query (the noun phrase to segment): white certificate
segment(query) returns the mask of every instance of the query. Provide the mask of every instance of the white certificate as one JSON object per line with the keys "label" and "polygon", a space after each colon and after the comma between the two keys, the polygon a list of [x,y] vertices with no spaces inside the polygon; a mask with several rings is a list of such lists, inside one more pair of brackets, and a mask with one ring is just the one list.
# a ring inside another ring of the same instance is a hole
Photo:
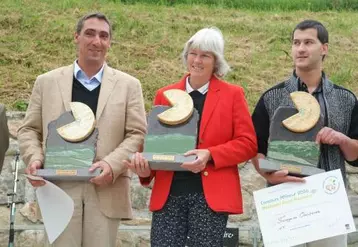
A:
{"label": "white certificate", "polygon": [[50,182],[45,180],[41,177],[30,175],[24,175],[31,179],[39,181],[44,181],[47,183],[45,185],[37,188],[36,193],[37,199],[40,209],[46,232],[50,243],[51,244],[56,240],[65,229],[70,221],[72,217],[74,210],[74,203],[71,197],[67,195],[64,191],[57,186]]}
{"label": "white certificate", "polygon": [[254,198],[265,247],[287,247],[335,236],[345,234],[356,231],[356,230],[340,169],[332,171],[310,176],[305,178],[306,183],[286,183],[267,188],[254,192]]}

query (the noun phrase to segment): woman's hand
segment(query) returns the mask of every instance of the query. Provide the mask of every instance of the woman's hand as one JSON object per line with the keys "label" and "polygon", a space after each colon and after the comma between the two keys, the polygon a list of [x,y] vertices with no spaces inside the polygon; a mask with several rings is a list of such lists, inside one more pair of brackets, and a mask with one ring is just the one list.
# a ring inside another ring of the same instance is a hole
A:
{"label": "woman's hand", "polygon": [[211,155],[209,150],[207,149],[197,149],[189,151],[183,155],[187,156],[192,155],[196,155],[197,157],[197,159],[195,161],[191,162],[186,162],[181,165],[181,167],[186,169],[194,173],[198,173],[205,169],[207,162],[211,159]]}
{"label": "woman's hand", "polygon": [[151,173],[151,169],[150,168],[147,160],[145,159],[144,158],[141,153],[137,152],[133,155],[131,162],[126,161],[128,160],[123,160],[123,162],[127,167],[129,169],[140,177],[145,178],[150,177]]}

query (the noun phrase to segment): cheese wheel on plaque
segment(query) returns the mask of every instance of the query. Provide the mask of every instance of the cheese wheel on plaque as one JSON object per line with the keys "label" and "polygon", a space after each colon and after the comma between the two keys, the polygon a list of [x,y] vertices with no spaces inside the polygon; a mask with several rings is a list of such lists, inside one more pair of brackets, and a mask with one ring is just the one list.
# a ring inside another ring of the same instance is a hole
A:
{"label": "cheese wheel on plaque", "polygon": [[85,140],[93,131],[95,127],[95,117],[90,107],[83,103],[79,102],[71,102],[70,107],[73,115],[76,120],[57,129],[58,133],[61,137],[67,141],[72,142],[79,142]]}
{"label": "cheese wheel on plaque", "polygon": [[169,102],[172,107],[169,109],[157,115],[160,122],[170,125],[175,125],[183,123],[189,119],[192,114],[194,110],[194,106],[193,101],[189,94],[185,91],[177,89],[171,89],[164,92],[164,96]]}
{"label": "cheese wheel on plaque", "polygon": [[294,104],[298,111],[298,113],[282,121],[283,125],[288,129],[293,132],[301,133],[309,130],[314,127],[317,123],[320,117],[320,106],[318,102],[315,97],[308,93],[300,91],[297,91],[290,94],[290,96]]}

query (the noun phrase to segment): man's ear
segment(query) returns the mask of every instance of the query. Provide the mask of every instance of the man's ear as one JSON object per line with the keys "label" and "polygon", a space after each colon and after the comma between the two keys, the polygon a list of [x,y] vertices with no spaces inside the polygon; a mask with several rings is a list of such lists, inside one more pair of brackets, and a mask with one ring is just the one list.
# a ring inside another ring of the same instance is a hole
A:
{"label": "man's ear", "polygon": [[326,56],[328,53],[328,43],[326,43],[322,45],[322,56]]}
{"label": "man's ear", "polygon": [[78,42],[78,38],[79,36],[76,31],[74,34],[74,41],[77,45]]}

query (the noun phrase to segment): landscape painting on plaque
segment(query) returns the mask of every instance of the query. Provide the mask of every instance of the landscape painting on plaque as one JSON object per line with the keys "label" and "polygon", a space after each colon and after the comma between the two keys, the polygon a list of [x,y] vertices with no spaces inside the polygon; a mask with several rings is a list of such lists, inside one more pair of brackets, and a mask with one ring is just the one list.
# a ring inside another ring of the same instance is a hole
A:
{"label": "landscape painting on plaque", "polygon": [[289,174],[302,177],[324,172],[323,169],[318,168],[320,153],[320,146],[314,142],[317,134],[324,127],[324,121],[320,111],[320,106],[316,98],[308,93],[299,91],[289,94],[296,108],[288,107],[279,107],[275,112],[270,127],[270,134],[267,157],[264,159],[260,159],[260,169],[266,172],[271,172],[283,169],[288,170]]}
{"label": "landscape painting on plaque", "polygon": [[88,171],[92,164],[96,153],[96,144],[98,135],[98,131],[95,127],[95,118],[93,112],[87,105],[80,102],[71,102],[70,104],[71,112],[65,112],[56,120],[49,123],[48,128],[48,135],[46,141],[45,159],[44,164],[44,169],[38,169],[36,175],[41,176],[49,180],[87,180],[100,174],[100,170],[98,169],[91,173]]}
{"label": "landscape painting on plaque", "polygon": [[195,155],[185,157],[183,154],[190,150],[195,149],[197,137],[197,126],[199,118],[199,115],[194,108],[193,101],[189,94],[183,90],[175,89],[164,91],[164,95],[169,102],[171,106],[155,106],[149,114],[148,119],[148,132],[145,138],[143,156],[147,159],[151,169],[156,170],[185,171],[180,165],[185,162],[190,162],[196,159]]}

